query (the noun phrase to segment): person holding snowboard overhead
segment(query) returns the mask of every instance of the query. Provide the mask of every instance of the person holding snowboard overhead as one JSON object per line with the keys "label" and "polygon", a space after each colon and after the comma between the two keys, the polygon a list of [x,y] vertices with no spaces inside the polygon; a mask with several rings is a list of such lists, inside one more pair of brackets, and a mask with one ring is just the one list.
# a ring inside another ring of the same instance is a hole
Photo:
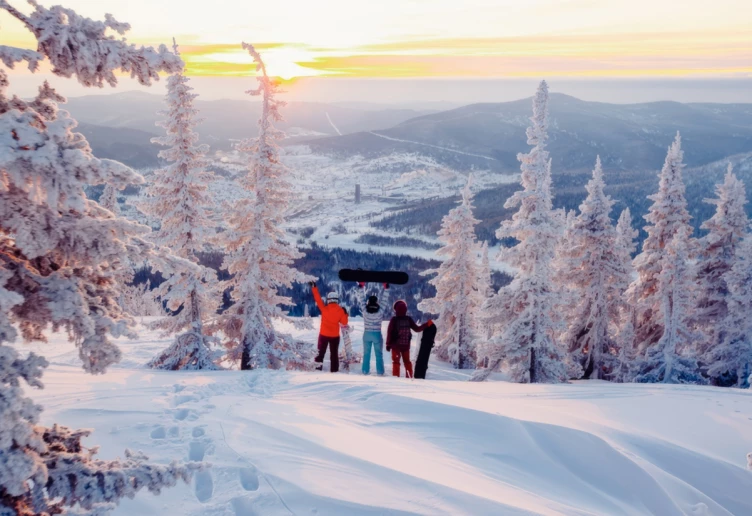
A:
{"label": "person holding snowboard overhead", "polygon": [[413,373],[412,364],[410,360],[410,348],[412,336],[411,330],[417,332],[422,332],[427,328],[433,325],[433,321],[430,320],[419,327],[412,318],[407,315],[407,306],[404,300],[400,300],[395,303],[393,308],[396,315],[392,317],[388,326],[386,350],[391,351],[393,364],[393,376],[400,377],[400,357],[404,364],[406,372],[406,377],[413,377]]}
{"label": "person holding snowboard overhead", "polygon": [[371,350],[373,349],[376,361],[376,371],[378,375],[383,376],[385,372],[384,368],[382,348],[383,348],[383,340],[381,328],[385,313],[389,295],[389,283],[384,283],[384,288],[381,293],[380,297],[373,295],[366,298],[365,287],[365,282],[358,283],[359,289],[359,304],[364,320],[362,373],[367,376],[370,372],[370,368]]}
{"label": "person holding snowboard overhead", "polygon": [[327,296],[326,305],[322,299],[316,285],[313,281],[311,285],[314,298],[317,306],[321,313],[321,320],[320,331],[318,339],[318,354],[315,359],[316,363],[322,364],[315,369],[319,370],[323,370],[323,361],[328,346],[330,352],[331,370],[332,374],[339,371],[339,364],[340,325],[344,326],[348,324],[348,315],[346,310],[338,304],[339,298],[337,292],[330,292]]}

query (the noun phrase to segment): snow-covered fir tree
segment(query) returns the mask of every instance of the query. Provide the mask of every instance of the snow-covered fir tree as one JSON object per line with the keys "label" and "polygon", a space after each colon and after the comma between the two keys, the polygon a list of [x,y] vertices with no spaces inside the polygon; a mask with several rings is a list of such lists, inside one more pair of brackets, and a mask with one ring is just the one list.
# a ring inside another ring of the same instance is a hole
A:
{"label": "snow-covered fir tree", "polygon": [[[161,222],[161,227],[153,236],[154,240],[167,247],[176,255],[196,263],[196,268],[175,273],[160,285],[157,293],[170,311],[178,313],[160,320],[154,325],[168,334],[177,334],[172,344],[149,362],[149,367],[172,370],[187,369],[193,370],[216,369],[215,358],[212,348],[217,339],[204,333],[204,322],[215,315],[219,302],[216,271],[198,265],[197,252],[201,251],[214,232],[207,212],[212,202],[207,187],[213,179],[213,174],[205,169],[209,164],[205,157],[209,146],[198,144],[199,135],[193,129],[200,123],[194,103],[196,96],[187,77],[180,71],[168,77],[166,101],[167,109],[158,113],[167,119],[156,124],[165,129],[167,135],[153,138],[152,142],[168,147],[160,151],[159,157],[169,162],[167,166],[155,171],[154,179],[147,189],[147,198],[139,207],[146,213]],[[179,55],[177,44],[173,43],[174,54]]]}
{"label": "snow-covered fir tree", "polygon": [[[619,316],[613,323],[612,331],[616,336],[616,357],[614,368],[609,376],[610,380],[621,383],[632,381],[635,356],[634,339],[635,311],[629,303],[625,301],[621,303]],[[623,298],[625,292],[628,287],[633,271],[632,256],[636,250],[636,239],[639,232],[633,228],[630,208],[625,208],[622,212],[617,223],[614,248],[617,259],[621,265],[620,269],[623,274],[620,296]]]}
{"label": "snow-covered fir tree", "polygon": [[548,121],[548,85],[542,80],[533,99],[533,115],[527,133],[528,143],[533,146],[529,153],[517,155],[521,165],[521,182],[524,189],[517,192],[506,201],[505,208],[519,208],[510,221],[503,222],[497,233],[498,238],[514,237],[518,242],[516,246],[501,251],[500,257],[516,271],[512,282],[503,288],[484,305],[485,316],[492,329],[492,335],[488,347],[488,367],[476,372],[472,379],[479,381],[485,380],[490,373],[505,365],[512,380],[519,382],[546,383],[561,382],[567,379],[563,352],[555,340],[559,327],[555,308],[557,295],[552,282],[552,262],[561,229],[561,218],[553,211],[552,204],[549,154],[546,149]]}
{"label": "snow-covered fir tree", "polygon": [[[648,224],[645,228],[647,236],[643,244],[641,253],[633,260],[637,276],[628,289],[627,296],[635,311],[635,348],[641,355],[649,348],[657,344],[664,334],[663,298],[659,290],[659,278],[662,271],[668,243],[681,231],[691,236],[690,218],[685,197],[685,187],[682,176],[684,165],[679,133],[669,148],[660,176],[658,193],[648,196],[653,202],[645,218]],[[690,240],[687,244],[687,251],[691,257],[694,251],[694,242]]]}
{"label": "snow-covered fir tree", "polygon": [[717,323],[722,327],[718,332],[722,339],[718,344],[710,349],[704,359],[708,366],[707,374],[711,378],[724,378],[727,384],[734,384],[738,387],[749,388],[752,375],[752,315],[752,256],[752,234],[748,233],[736,249],[734,266],[723,276],[729,292],[727,312],[725,318]]}
{"label": "snow-covered fir tree", "polygon": [[475,364],[475,347],[477,335],[476,315],[481,304],[484,291],[488,288],[487,282],[480,283],[481,278],[477,256],[479,249],[475,234],[475,228],[478,222],[473,215],[471,184],[473,178],[469,178],[463,190],[461,203],[450,211],[442,220],[442,226],[438,233],[439,240],[444,245],[436,253],[444,259],[439,268],[425,271],[425,275],[436,274],[429,282],[437,288],[435,297],[421,301],[418,306],[421,311],[439,315],[437,344],[434,352],[440,359],[450,362],[455,368],[462,369],[473,368]]}
{"label": "snow-covered fir tree", "polygon": [[[0,68],[0,123],[4,137],[0,151],[0,514],[62,514],[70,509],[102,513],[124,497],[131,497],[143,487],[155,492],[191,475],[194,466],[155,466],[133,456],[124,461],[95,459],[96,448],[86,449],[80,441],[88,432],[38,425],[42,408],[23,396],[22,383],[39,389],[46,361],[32,352],[24,358],[8,344],[20,337],[26,341],[45,341],[45,329],[64,330],[76,345],[86,372],[101,373],[120,358],[120,351],[110,339],[130,334],[129,320],[119,308],[116,275],[127,258],[146,256],[152,247],[139,237],[149,229],[121,219],[85,197],[84,187],[90,185],[139,183],[141,177],[120,163],[95,158],[83,135],[74,131],[77,122],[56,105],[65,100],[45,82],[33,100],[10,96],[8,75]],[[108,15],[104,22],[91,20],[59,5],[48,9],[32,1],[33,11],[27,16],[4,0],[0,0],[0,9],[21,22],[39,42],[36,51],[0,46],[0,60],[7,68],[25,62],[33,72],[41,61],[48,60],[54,75],[77,78],[84,86],[115,85],[117,70],[129,73],[147,86],[161,71],[174,72],[183,64],[164,47],[158,50],[131,45],[107,32],[124,33],[129,27]]]}
{"label": "snow-covered fir tree", "polygon": [[113,185],[107,184],[104,188],[99,200],[99,204],[106,209],[110,211],[116,215],[120,215],[120,208],[118,203],[117,190]]}
{"label": "snow-covered fir tree", "polygon": [[694,272],[690,257],[691,238],[689,226],[681,226],[673,238],[667,243],[662,261],[662,268],[658,277],[657,292],[661,299],[662,334],[656,345],[649,347],[636,366],[635,381],[641,383],[704,383],[696,358],[690,354],[683,353],[682,350],[689,350],[689,344],[695,336],[688,323],[694,306],[693,287]]}
{"label": "snow-covered fir tree", "polygon": [[262,58],[252,45],[243,43],[243,48],[248,50],[257,66],[258,88],[248,93],[262,97],[262,112],[258,123],[259,133],[257,138],[244,140],[236,148],[250,156],[249,173],[240,179],[239,184],[251,198],[239,200],[234,206],[226,239],[227,255],[224,266],[234,276],[231,281],[233,305],[223,314],[220,326],[229,339],[230,358],[240,361],[241,369],[290,367],[305,368],[310,366],[313,355],[313,347],[294,340],[292,336],[278,332],[272,323],[276,319],[285,319],[295,324],[308,324],[306,320],[289,318],[280,307],[292,305],[292,300],[278,293],[280,288],[289,287],[295,282],[304,282],[313,280],[293,267],[293,262],[303,256],[293,244],[283,228],[285,217],[292,195],[292,187],[288,179],[289,171],[280,161],[277,142],[283,135],[272,124],[283,119],[279,109],[285,104],[276,98],[279,88],[278,83],[268,76]]}
{"label": "snow-covered fir tree", "polygon": [[[696,346],[697,355],[703,363],[703,357],[723,340],[721,321],[726,320],[729,292],[725,276],[733,267],[736,250],[749,225],[745,210],[746,196],[744,184],[733,173],[730,163],[723,183],[716,186],[717,198],[705,201],[716,206],[715,215],[703,223],[702,228],[709,233],[700,240],[697,268],[697,307],[692,321],[693,325],[702,335]],[[716,383],[721,379],[715,378]]]}
{"label": "snow-covered fir tree", "polygon": [[609,375],[615,366],[615,335],[613,331],[616,327],[622,303],[622,295],[629,283],[629,271],[616,251],[616,234],[610,218],[610,212],[614,203],[604,192],[605,186],[601,162],[598,156],[593,173],[593,177],[586,186],[588,195],[580,206],[580,212],[572,225],[569,249],[560,249],[561,279],[574,294],[573,307],[567,317],[568,327],[561,340],[570,353],[573,365],[580,366],[576,377],[600,379]]}

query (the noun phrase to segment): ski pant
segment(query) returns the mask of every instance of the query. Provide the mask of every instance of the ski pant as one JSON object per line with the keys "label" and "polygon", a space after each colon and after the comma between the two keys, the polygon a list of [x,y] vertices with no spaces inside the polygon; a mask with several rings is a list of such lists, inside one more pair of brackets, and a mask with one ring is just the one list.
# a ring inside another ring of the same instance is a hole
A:
{"label": "ski pant", "polygon": [[405,368],[406,372],[406,377],[413,377],[413,371],[412,364],[410,360],[410,349],[398,349],[392,348],[391,350],[393,366],[393,376],[400,377],[400,357],[404,363]]}
{"label": "ski pant", "polygon": [[415,378],[425,379],[429,360],[432,347],[430,344],[425,344],[421,343],[415,367]]}
{"label": "ski pant", "polygon": [[384,366],[382,349],[383,347],[383,338],[380,331],[365,331],[363,337],[363,351],[362,370],[363,374],[370,374],[370,369],[371,353],[372,347],[375,354],[377,374],[384,375]]}
{"label": "ski pant", "polygon": [[338,372],[339,368],[339,357],[338,350],[340,341],[340,337],[330,337],[322,335],[319,335],[318,344],[318,354],[314,361],[322,364],[328,347],[330,351],[331,371],[333,373]]}

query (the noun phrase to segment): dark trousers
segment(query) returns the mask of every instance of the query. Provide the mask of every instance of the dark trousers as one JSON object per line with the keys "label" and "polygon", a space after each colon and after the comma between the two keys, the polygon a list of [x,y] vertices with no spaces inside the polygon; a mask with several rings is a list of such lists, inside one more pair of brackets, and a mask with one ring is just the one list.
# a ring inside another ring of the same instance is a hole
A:
{"label": "dark trousers", "polygon": [[415,367],[415,378],[425,379],[432,347],[432,345],[427,343],[421,343]]}
{"label": "dark trousers", "polygon": [[330,351],[331,373],[339,372],[339,359],[338,350],[340,341],[340,337],[330,337],[322,335],[319,335],[318,344],[318,354],[314,361],[322,364],[328,347]]}

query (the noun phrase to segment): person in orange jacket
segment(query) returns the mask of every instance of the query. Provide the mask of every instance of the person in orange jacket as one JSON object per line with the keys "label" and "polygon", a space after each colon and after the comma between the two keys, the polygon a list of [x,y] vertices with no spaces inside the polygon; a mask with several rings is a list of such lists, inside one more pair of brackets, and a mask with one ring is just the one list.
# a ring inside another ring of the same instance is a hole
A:
{"label": "person in orange jacket", "polygon": [[345,309],[339,305],[338,293],[334,292],[330,292],[327,296],[326,305],[323,301],[315,283],[311,281],[312,292],[317,306],[321,313],[321,320],[320,331],[318,339],[318,354],[314,361],[322,365],[318,366],[317,370],[323,370],[323,361],[328,347],[330,352],[331,370],[332,374],[339,371],[339,358],[338,351],[340,340],[340,325],[348,325],[348,315]]}

